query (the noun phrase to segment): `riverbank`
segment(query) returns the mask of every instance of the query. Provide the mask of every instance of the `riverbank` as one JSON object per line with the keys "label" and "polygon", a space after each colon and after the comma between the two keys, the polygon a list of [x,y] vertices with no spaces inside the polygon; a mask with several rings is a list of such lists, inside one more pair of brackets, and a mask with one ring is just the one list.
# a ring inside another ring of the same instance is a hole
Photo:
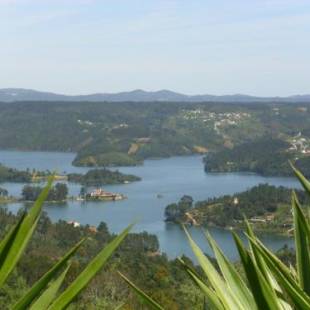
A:
{"label": "riverbank", "polygon": [[[291,189],[283,187],[277,187],[266,184],[261,184],[246,191],[232,195],[227,195],[216,198],[212,198],[194,203],[192,197],[188,196],[183,196],[179,202],[170,204],[165,208],[165,215],[166,221],[177,223],[187,224],[195,226],[203,226],[208,227],[212,226],[232,230],[241,230],[246,228],[245,217],[256,232],[285,235],[292,235],[292,231],[293,222],[290,203],[291,197]],[[309,199],[303,191],[296,191],[300,201],[304,205],[309,203]]]}

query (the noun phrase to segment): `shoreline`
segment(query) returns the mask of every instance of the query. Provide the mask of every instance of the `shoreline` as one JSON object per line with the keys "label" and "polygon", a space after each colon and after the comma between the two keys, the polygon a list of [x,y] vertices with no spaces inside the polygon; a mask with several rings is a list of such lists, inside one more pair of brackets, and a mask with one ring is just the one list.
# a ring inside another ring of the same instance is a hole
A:
{"label": "shoreline", "polygon": [[[180,226],[184,225],[186,226],[199,228],[204,230],[208,230],[208,227],[213,228],[215,228],[227,231],[235,231],[240,232],[245,231],[246,227],[245,225],[243,226],[232,226],[226,227],[213,224],[215,223],[210,222],[207,224],[198,224],[194,225],[188,222],[179,222],[169,221],[165,221],[163,222],[167,223]],[[292,233],[288,233],[284,231],[277,230],[277,229],[273,230],[257,229],[254,224],[250,222],[255,233],[259,235],[270,235],[282,237],[286,237],[293,238],[293,234]]]}

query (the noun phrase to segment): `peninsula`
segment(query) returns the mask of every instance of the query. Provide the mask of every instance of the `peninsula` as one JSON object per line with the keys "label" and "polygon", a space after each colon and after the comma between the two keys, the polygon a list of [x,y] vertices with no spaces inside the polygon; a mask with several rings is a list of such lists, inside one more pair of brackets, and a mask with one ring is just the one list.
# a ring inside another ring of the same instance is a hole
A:
{"label": "peninsula", "polygon": [[[212,198],[194,203],[192,197],[188,196],[183,196],[179,202],[168,205],[165,210],[165,218],[167,222],[182,223],[199,226],[214,226],[229,229],[245,229],[245,219],[246,217],[256,231],[281,234],[290,234],[292,231],[292,217],[290,204],[291,200],[291,189],[286,188],[281,186],[277,187],[266,184],[261,184],[246,191],[232,195],[227,195],[216,198]],[[309,199],[302,190],[297,190],[296,192],[302,205],[309,203]]]}

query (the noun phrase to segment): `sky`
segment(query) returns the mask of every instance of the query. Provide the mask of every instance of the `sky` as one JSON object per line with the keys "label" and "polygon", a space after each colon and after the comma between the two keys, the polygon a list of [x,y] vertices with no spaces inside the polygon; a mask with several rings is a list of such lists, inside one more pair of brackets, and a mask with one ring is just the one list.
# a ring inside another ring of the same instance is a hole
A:
{"label": "sky", "polygon": [[0,0],[0,88],[14,87],[34,89],[69,94],[82,94],[98,92],[115,92],[142,89],[152,91],[162,89],[167,89],[188,94],[213,94],[217,95],[241,93],[262,96],[282,96],[310,93],[310,0],[304,0],[160,0],[7,0]]}

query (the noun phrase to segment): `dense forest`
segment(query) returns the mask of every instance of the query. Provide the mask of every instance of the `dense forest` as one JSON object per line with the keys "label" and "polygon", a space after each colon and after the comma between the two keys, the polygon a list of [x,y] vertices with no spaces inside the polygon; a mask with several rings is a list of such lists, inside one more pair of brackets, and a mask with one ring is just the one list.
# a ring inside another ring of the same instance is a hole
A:
{"label": "dense forest", "polygon": [[[113,171],[105,168],[103,169],[90,169],[87,173],[83,174],[76,173],[72,173],[61,175],[56,175],[55,178],[60,180],[78,183],[89,186],[112,184],[117,184],[128,183],[141,180],[141,178],[136,176],[122,173],[118,171]],[[53,174],[51,171],[40,171],[34,170],[30,171],[30,169],[24,170],[18,170],[14,168],[10,168],[0,164],[0,183],[6,182],[21,183],[25,183],[44,182],[49,176]]]}
{"label": "dense forest", "polygon": [[[162,102],[125,102],[121,103],[101,102],[19,102],[17,103],[0,103],[0,148],[5,149],[33,150],[77,152],[76,159],[72,162],[76,165],[92,166],[134,165],[141,164],[145,158],[155,158],[198,153],[210,153],[209,169],[229,171],[225,162],[226,152],[236,149],[237,154],[244,152],[247,147],[247,143],[258,142],[266,136],[271,137],[276,141],[275,151],[281,150],[276,155],[280,158],[282,163],[286,160],[285,147],[291,149],[289,157],[300,159],[299,166],[306,166],[308,160],[310,129],[310,114],[307,104],[279,103],[194,103]],[[214,151],[224,160],[218,163],[213,163]],[[270,170],[261,172],[268,174],[279,168],[270,163]],[[236,169],[242,168],[236,162]],[[286,168],[280,167],[284,174]]]}
{"label": "dense forest", "polygon": [[[64,183],[56,183],[50,190],[46,200],[51,202],[55,201],[60,202],[65,201],[67,198],[68,192],[68,188],[66,184]],[[37,186],[25,185],[22,190],[22,200],[29,201],[36,201],[43,188],[39,186]]]}
{"label": "dense forest", "polygon": [[[107,265],[90,283],[68,309],[114,309],[121,304],[125,303],[122,309],[146,309],[140,303],[137,297],[116,272],[120,271],[125,274],[167,309],[175,310],[190,309],[202,309],[204,300],[202,293],[186,273],[184,269],[177,260],[169,260],[165,255],[160,253],[158,241],[156,237],[145,232],[137,234],[129,234]],[[114,237],[108,230],[105,223],[101,223],[98,227],[86,226],[76,227],[63,221],[53,224],[45,214],[40,219],[37,229],[20,262],[17,269],[11,276],[9,280],[0,290],[0,309],[10,309],[13,303],[43,274],[66,252],[75,244],[84,237],[89,238],[73,259],[65,286],[74,279],[85,266],[90,259]],[[0,208],[0,237],[2,238],[8,227],[16,221],[16,217],[10,213],[4,208]],[[184,257],[185,261],[192,265],[189,259]],[[201,269],[195,268],[198,273]]]}
{"label": "dense forest", "polygon": [[0,183],[4,182],[8,182],[25,183],[31,182],[32,176],[30,172],[28,171],[20,171],[16,169],[12,168],[9,168],[1,164],[0,165]]}
{"label": "dense forest", "polygon": [[[225,228],[245,228],[244,218],[246,217],[253,225],[254,229],[266,232],[284,233],[288,233],[292,226],[291,201],[291,190],[282,186],[277,187],[266,184],[261,184],[246,191],[232,195],[227,195],[215,198],[212,198],[194,203],[192,198],[189,196],[182,197],[179,202],[168,205],[165,210],[165,220],[177,223],[188,223],[194,225],[212,225]],[[309,204],[309,199],[303,191],[298,190],[297,193],[302,204]]]}
{"label": "dense forest", "polygon": [[279,139],[273,139],[268,137],[264,137],[257,140],[241,144],[232,149],[227,149],[208,154],[204,159],[205,165],[205,170],[208,172],[252,172],[268,176],[292,176],[293,173],[288,161],[293,161],[295,166],[303,172],[306,177],[310,176],[310,156],[304,156],[300,158],[296,157],[296,153],[287,151],[290,147],[289,143]]}

